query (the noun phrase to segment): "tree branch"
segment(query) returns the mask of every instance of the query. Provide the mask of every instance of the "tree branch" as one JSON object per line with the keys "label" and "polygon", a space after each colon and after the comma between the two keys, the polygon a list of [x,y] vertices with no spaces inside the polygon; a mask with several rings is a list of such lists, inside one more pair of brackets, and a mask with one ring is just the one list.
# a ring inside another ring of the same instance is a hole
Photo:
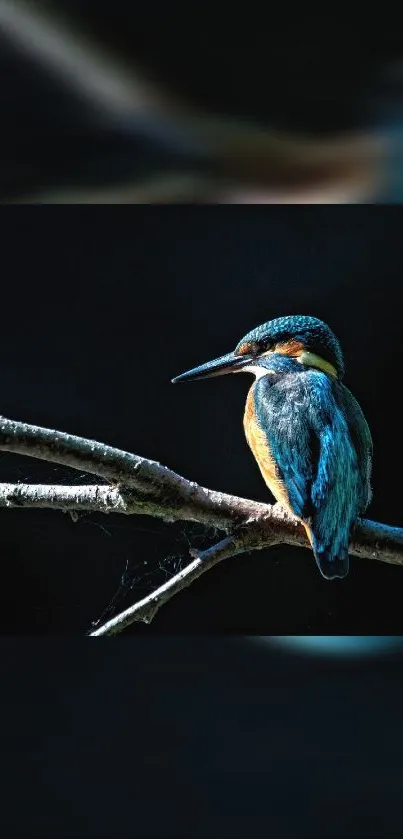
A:
{"label": "tree branch", "polygon": [[[0,507],[15,508],[48,508],[72,513],[81,510],[93,512],[149,515],[170,522],[181,520],[193,521],[224,532],[228,537],[196,556],[192,551],[193,561],[169,581],[146,597],[89,634],[93,636],[116,634],[134,621],[150,622],[160,607],[169,599],[218,562],[231,556],[281,543],[309,548],[305,532],[299,522],[284,511],[279,504],[269,505],[210,490],[186,479],[161,464],[92,440],[0,417],[0,450],[26,455],[94,474],[114,484],[71,486],[0,483]],[[352,555],[403,566],[403,529],[360,519],[356,525],[350,549]]]}
{"label": "tree branch", "polygon": [[243,551],[243,536],[240,534],[227,537],[215,545],[195,556],[195,552],[191,552],[195,559],[181,571],[149,595],[88,634],[94,636],[113,635],[121,631],[135,621],[142,621],[146,623],[150,623],[161,606],[169,600],[177,593],[187,587],[203,573],[224,559],[235,555]]}
{"label": "tree branch", "polygon": [[[239,523],[268,511],[266,505],[211,491],[187,480],[166,467],[156,462],[101,443],[65,433],[0,417],[0,450],[37,458],[96,475],[117,484],[129,502],[135,498],[137,506],[141,506],[141,510],[135,510],[147,515],[155,515],[167,520],[191,520],[228,531],[234,523]],[[135,490],[135,497],[129,490]]]}

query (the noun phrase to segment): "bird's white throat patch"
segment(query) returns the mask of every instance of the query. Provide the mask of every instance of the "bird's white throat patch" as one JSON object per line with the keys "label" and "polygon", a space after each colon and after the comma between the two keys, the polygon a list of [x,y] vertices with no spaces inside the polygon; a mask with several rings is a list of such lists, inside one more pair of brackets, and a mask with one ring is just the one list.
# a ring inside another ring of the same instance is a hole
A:
{"label": "bird's white throat patch", "polygon": [[[334,377],[337,377],[337,373],[336,369],[332,364],[321,357],[313,353],[304,350],[300,355],[296,356],[295,360],[307,367],[318,369]],[[233,372],[249,372],[255,375],[256,379],[259,379],[267,375],[275,375],[275,371],[269,369],[256,364],[251,363]],[[270,353],[265,353],[266,358],[270,356]]]}
{"label": "bird's white throat patch", "polygon": [[250,364],[241,368],[238,372],[249,372],[255,375],[256,379],[260,379],[262,377],[266,375],[275,375],[275,372],[268,369],[259,365]]}

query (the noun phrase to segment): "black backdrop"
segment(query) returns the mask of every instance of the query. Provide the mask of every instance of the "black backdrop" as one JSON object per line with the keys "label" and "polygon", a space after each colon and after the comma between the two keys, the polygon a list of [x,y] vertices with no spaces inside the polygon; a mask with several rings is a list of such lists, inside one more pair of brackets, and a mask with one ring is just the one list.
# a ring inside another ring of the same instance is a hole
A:
{"label": "black backdrop", "polygon": [[[106,54],[136,75],[139,69],[170,93],[205,113],[224,115],[277,130],[313,136],[342,135],[346,132],[379,129],[389,133],[402,128],[402,41],[400,29],[377,13],[375,30],[367,26],[364,38],[337,16],[330,21],[328,14],[320,32],[308,17],[294,34],[288,22],[285,28],[276,26],[271,16],[269,29],[247,9],[242,9],[239,18],[233,8],[230,19],[192,8],[147,4],[78,0],[43,2],[28,5],[68,18],[68,29],[77,35],[80,43],[84,33],[101,58]],[[166,172],[193,170],[195,165],[193,143],[185,150],[183,142],[152,126],[148,120],[125,118],[121,124],[104,117],[79,96],[72,81],[55,72],[0,33],[0,85],[2,124],[0,139],[0,200],[17,200],[49,191],[125,183]],[[401,203],[401,141],[398,158],[387,163],[386,181],[374,200]]]}
{"label": "black backdrop", "polygon": [[[402,463],[400,420],[402,352],[401,328],[402,212],[399,207],[297,207],[188,208],[20,208],[2,213],[2,300],[1,411],[4,415],[90,437],[148,456],[209,487],[265,501],[269,495],[243,437],[242,412],[250,377],[237,376],[180,386],[170,385],[171,377],[194,365],[231,349],[243,334],[258,323],[284,313],[310,313],[327,320],[341,339],[346,357],[346,383],[359,399],[372,429],[375,450],[373,480],[374,497],[369,516],[393,525],[402,525],[400,490]],[[119,593],[107,616],[151,590],[188,559],[188,545],[210,544],[214,536],[187,524],[171,526],[146,518],[83,516],[74,524],[68,515],[43,511],[1,510],[1,632],[6,633],[85,633]],[[350,577],[340,584],[323,581],[309,552],[281,547],[225,561],[163,607],[151,626],[135,625],[128,633],[149,635],[168,632],[285,633],[401,632],[401,568],[352,558]],[[87,481],[86,475],[4,453],[0,458],[1,481]]]}
{"label": "black backdrop", "polygon": [[0,644],[2,667],[2,711],[0,727],[3,767],[0,827],[3,837],[79,837],[83,839],[138,839],[274,836],[278,839],[388,839],[402,836],[403,822],[401,803],[402,701],[401,658],[346,662],[297,658],[268,652],[250,640],[145,638],[128,640],[34,642]]}

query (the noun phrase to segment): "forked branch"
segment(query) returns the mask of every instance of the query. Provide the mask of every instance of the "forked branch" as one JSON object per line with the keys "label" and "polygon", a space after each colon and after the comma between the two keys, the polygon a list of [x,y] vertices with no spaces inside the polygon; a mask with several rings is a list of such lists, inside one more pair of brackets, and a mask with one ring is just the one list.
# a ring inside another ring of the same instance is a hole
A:
{"label": "forked branch", "polygon": [[[146,597],[89,634],[95,636],[116,634],[135,621],[150,622],[160,607],[209,568],[226,558],[281,543],[309,548],[304,529],[277,504],[268,505],[210,490],[184,478],[161,464],[92,440],[0,417],[0,450],[26,455],[96,475],[109,484],[73,486],[18,484],[0,483],[0,507],[45,508],[73,513],[77,511],[148,515],[170,522],[181,520],[196,522],[222,531],[227,536],[217,544],[197,554],[191,550],[192,561],[169,581]],[[403,565],[403,529],[361,519],[356,526],[349,552],[355,556]]]}

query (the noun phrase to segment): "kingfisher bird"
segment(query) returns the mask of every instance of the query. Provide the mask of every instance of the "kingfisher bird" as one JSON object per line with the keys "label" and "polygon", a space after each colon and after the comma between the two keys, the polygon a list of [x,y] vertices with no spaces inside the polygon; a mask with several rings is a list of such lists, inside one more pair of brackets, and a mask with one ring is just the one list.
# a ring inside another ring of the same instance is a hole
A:
{"label": "kingfisher bird", "polygon": [[244,415],[245,435],[266,484],[277,501],[303,524],[321,574],[328,580],[346,577],[349,569],[348,551],[352,528],[371,500],[372,439],[366,419],[356,399],[343,383],[344,361],[340,343],[329,327],[317,317],[299,315],[280,317],[269,321],[248,332],[238,343],[233,352],[199,366],[173,379],[173,383],[241,372],[254,373],[255,380],[248,393]]}

